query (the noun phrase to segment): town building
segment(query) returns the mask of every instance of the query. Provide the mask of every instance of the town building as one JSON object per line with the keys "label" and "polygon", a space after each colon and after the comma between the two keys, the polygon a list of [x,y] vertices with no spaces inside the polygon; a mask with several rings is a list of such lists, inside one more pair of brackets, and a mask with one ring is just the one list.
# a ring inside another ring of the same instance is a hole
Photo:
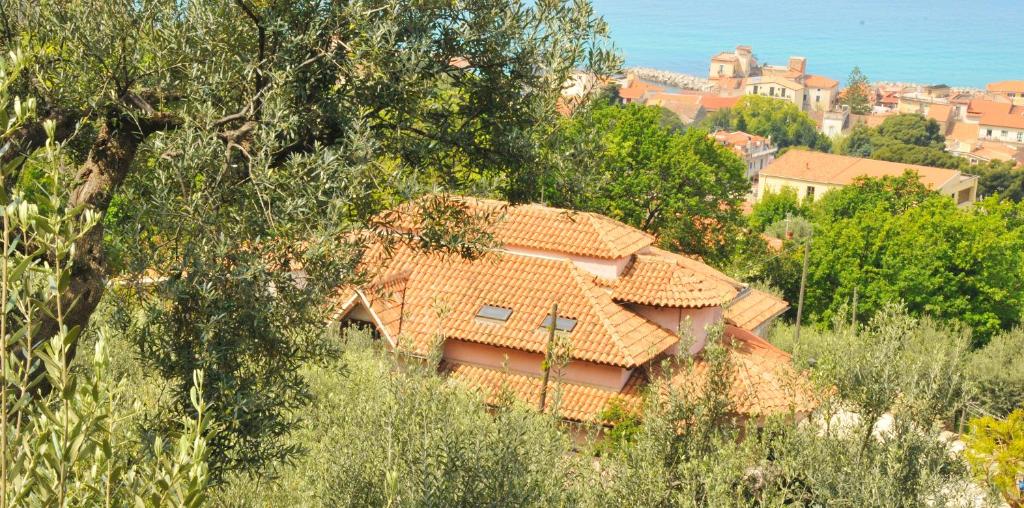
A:
{"label": "town building", "polygon": [[631,74],[626,79],[626,86],[620,87],[618,94],[622,104],[640,103],[644,104],[648,96],[657,93],[664,92],[664,88],[659,86],[648,83]]}
{"label": "town building", "polygon": [[758,196],[764,196],[766,192],[777,192],[786,187],[794,188],[801,200],[808,198],[816,200],[829,191],[849,185],[861,177],[876,178],[887,176],[897,177],[909,170],[916,172],[925,186],[941,194],[951,196],[958,205],[965,206],[975,202],[977,198],[978,177],[961,173],[956,170],[884,161],[796,149],[791,149],[759,173],[760,187]]}
{"label": "town building", "polygon": [[[340,290],[336,317],[340,326],[366,326],[378,335],[383,346],[408,358],[439,358],[441,372],[481,393],[489,403],[507,394],[537,408],[545,389],[545,410],[556,410],[564,420],[598,424],[601,412],[614,402],[629,408],[638,408],[641,388],[653,378],[664,375],[673,386],[701,386],[702,355],[711,327],[724,320],[724,335],[737,368],[730,393],[740,415],[756,418],[778,413],[807,414],[815,405],[805,378],[793,369],[789,356],[756,335],[789,306],[784,300],[747,286],[694,259],[657,248],[653,236],[601,215],[553,208],[537,204],[511,205],[501,201],[457,197],[445,198],[474,217],[484,217],[496,246],[472,259],[420,251],[408,242],[370,245],[360,264],[368,282]],[[415,238],[420,232],[420,209],[412,202],[384,215],[396,238]],[[543,388],[543,370],[552,322],[565,348],[566,363],[552,370],[550,384]],[[696,367],[664,373],[660,365],[692,356]]]}
{"label": "town building", "polygon": [[701,104],[703,95],[694,93],[655,93],[648,96],[645,104],[651,106],[659,106],[669,110],[676,114],[684,124],[689,124],[702,120],[706,115],[706,111]]}
{"label": "town building", "polygon": [[998,111],[989,111],[983,114],[978,118],[979,132],[979,140],[996,141],[1018,145],[1024,145],[1024,106],[1008,106]]}
{"label": "town building", "polygon": [[837,102],[838,98],[838,91],[839,81],[822,76],[814,75],[807,75],[804,79],[804,84],[807,88],[808,110],[819,111],[830,111]]}
{"label": "town building", "polygon": [[940,128],[939,132],[945,136],[950,132],[956,120],[955,112],[957,111],[953,104],[933,104],[929,105],[925,114],[926,117],[937,122]]}
{"label": "town building", "polygon": [[798,109],[805,110],[808,103],[807,97],[806,88],[803,84],[791,78],[780,76],[758,76],[747,79],[745,87],[745,95],[758,95],[786,100],[796,105]]}
{"label": "town building", "polygon": [[751,46],[736,46],[735,52],[722,52],[712,57],[709,69],[709,79],[714,80],[721,78],[744,78],[754,75],[758,72],[759,68],[756,58],[753,55]]}
{"label": "town building", "polygon": [[728,109],[734,107],[740,98],[739,96],[725,97],[706,94],[702,96],[701,105],[707,113],[715,112],[724,109]]}
{"label": "town building", "polygon": [[772,144],[770,138],[750,134],[740,131],[731,131],[720,130],[710,135],[719,143],[732,149],[744,162],[747,168],[746,175],[752,185],[752,192],[756,193],[758,185],[758,173],[773,161],[778,148]]}
{"label": "town building", "polygon": [[950,133],[946,137],[946,150],[951,154],[968,159],[971,164],[983,163],[993,161],[1012,161],[1019,165],[1024,163],[1024,146],[994,141],[987,141],[979,139],[980,125],[964,122],[956,122]]}
{"label": "town building", "polygon": [[1009,99],[1012,104],[1019,106],[1024,106],[1024,80],[1010,80],[991,83],[987,84],[986,88],[987,92],[993,95],[1001,96]]}

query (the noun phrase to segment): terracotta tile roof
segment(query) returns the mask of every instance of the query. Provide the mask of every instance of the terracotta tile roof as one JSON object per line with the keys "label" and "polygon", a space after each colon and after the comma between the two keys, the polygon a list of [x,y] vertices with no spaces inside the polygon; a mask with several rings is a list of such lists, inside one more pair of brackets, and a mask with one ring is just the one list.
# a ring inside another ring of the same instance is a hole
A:
{"label": "terracotta tile roof", "polygon": [[1013,106],[1008,102],[1002,102],[980,98],[976,98],[969,101],[967,112],[969,115],[1002,114],[1009,114]]}
{"label": "terracotta tile roof", "polygon": [[645,105],[663,107],[671,111],[681,118],[684,122],[689,123],[697,120],[702,116],[701,95],[697,94],[657,93],[648,97]]}
{"label": "terracotta tile roof", "polygon": [[[620,393],[606,388],[558,380],[554,374],[550,378],[545,401],[545,409],[550,410],[555,406],[557,400],[559,416],[569,420],[592,423],[598,421],[598,417],[612,401],[616,401],[628,410],[639,411],[641,404],[639,389],[644,378],[638,369],[630,378]],[[453,380],[479,392],[484,398],[485,403],[492,405],[499,404],[503,392],[532,407],[537,407],[540,401],[540,387],[543,380],[538,376],[464,363],[444,362],[442,368]]]}
{"label": "terracotta tile roof", "polygon": [[727,52],[722,52],[717,54],[712,57],[712,61],[738,61],[738,57],[736,54]]}
{"label": "terracotta tile roof", "polygon": [[650,93],[660,92],[664,90],[664,88],[651,84],[645,82],[637,78],[633,78],[627,87],[620,88],[619,92],[619,96],[624,99],[636,100],[642,98],[645,94]]}
{"label": "terracotta tile roof", "polygon": [[995,93],[1017,93],[1019,94],[1024,93],[1024,80],[1009,80],[1005,81],[1002,81],[990,83],[986,85],[987,91]]}
{"label": "terracotta tile roof", "polygon": [[1017,129],[1024,129],[1024,107],[1015,107],[1006,112],[991,111],[983,113],[979,121],[979,124],[988,126],[1012,128]]}
{"label": "terracotta tile roof", "polygon": [[965,122],[956,122],[947,138],[966,143],[972,143],[978,141],[979,125]]}
{"label": "terracotta tile roof", "polygon": [[739,77],[723,77],[717,79],[716,82],[720,90],[728,90],[732,91],[741,90],[745,85],[747,78]]}
{"label": "terracotta tile roof", "polygon": [[859,177],[879,178],[885,176],[902,176],[907,169],[916,171],[925,185],[932,189],[938,189],[951,180],[960,176],[960,172],[955,170],[869,159],[795,149],[787,152],[761,171],[761,175],[837,185],[847,185],[852,183]]}
{"label": "terracotta tile roof", "polygon": [[743,286],[737,281],[698,261],[659,249],[651,248],[649,253],[639,254],[618,278],[608,284],[612,291],[611,298],[616,301],[636,303],[646,305],[672,307],[698,307],[721,306],[733,299]]}
{"label": "terracotta tile roof", "polygon": [[[750,332],[731,325],[726,325],[724,335],[731,345],[729,356],[733,369],[729,396],[738,413],[751,416],[765,416],[789,412],[808,413],[818,406],[812,386],[806,375],[797,371],[792,365],[790,355]],[[682,367],[670,369],[667,373],[669,385],[686,393],[699,392],[707,381],[708,365],[698,357],[691,368]],[[660,365],[652,368],[651,378],[667,375]]]}
{"label": "terracotta tile roof", "polygon": [[[482,214],[494,223],[489,228],[495,240],[504,245],[606,259],[616,259],[625,257],[653,243],[656,239],[651,235],[600,214],[562,209],[535,204],[510,205],[503,201],[455,196],[447,197],[451,202],[465,207],[468,213]],[[409,202],[386,214],[384,221],[406,231],[416,231],[419,220],[416,203]]]}
{"label": "terracotta tile roof", "polygon": [[953,106],[949,104],[931,104],[928,108],[927,117],[938,122],[948,122],[951,117],[951,114],[953,110]]}
{"label": "terracotta tile roof", "polygon": [[762,142],[766,141],[766,138],[741,131],[728,132],[730,131],[718,130],[711,135],[719,142],[732,146],[745,146],[751,143]]}
{"label": "terracotta tile roof", "polygon": [[838,87],[839,83],[838,81],[827,77],[816,75],[807,75],[804,81],[805,85],[809,87],[825,89]]}
{"label": "terracotta tile roof", "polygon": [[[399,243],[389,255],[387,248],[375,245],[368,250],[362,263],[371,276],[360,292],[378,317],[385,336],[393,338],[397,348],[418,355],[426,355],[434,342],[443,337],[538,353],[546,351],[547,333],[541,326],[553,303],[559,303],[559,315],[578,320],[570,334],[572,359],[627,367],[640,366],[676,343],[678,339],[675,335],[614,302],[606,289],[597,285],[592,274],[583,271],[568,260],[547,258],[494,251],[474,260],[421,252]],[[476,314],[484,304],[513,310],[506,322],[497,324],[477,319]]]}
{"label": "terracotta tile roof", "polygon": [[725,308],[724,313],[725,319],[735,325],[746,330],[752,330],[783,313],[789,308],[789,304],[784,300],[769,293],[755,289],[749,289]]}
{"label": "terracotta tile roof", "polygon": [[704,95],[701,101],[701,105],[708,111],[717,111],[723,109],[734,107],[740,97],[724,97],[712,95]]}
{"label": "terracotta tile roof", "polygon": [[784,246],[784,242],[782,239],[776,238],[765,233],[761,233],[761,237],[765,242],[769,249],[774,252],[781,252]]}
{"label": "terracotta tile roof", "polygon": [[879,99],[879,103],[885,105],[896,106],[899,102],[899,97],[896,93],[890,92],[884,95]]}
{"label": "terracotta tile roof", "polygon": [[894,115],[890,113],[888,114],[871,114],[863,116],[865,125],[869,127],[876,127],[882,124],[886,118]]}
{"label": "terracotta tile roof", "polygon": [[997,142],[982,141],[977,143],[971,153],[971,155],[987,160],[1012,161],[1019,162],[1024,160],[1024,148],[1021,148]]}

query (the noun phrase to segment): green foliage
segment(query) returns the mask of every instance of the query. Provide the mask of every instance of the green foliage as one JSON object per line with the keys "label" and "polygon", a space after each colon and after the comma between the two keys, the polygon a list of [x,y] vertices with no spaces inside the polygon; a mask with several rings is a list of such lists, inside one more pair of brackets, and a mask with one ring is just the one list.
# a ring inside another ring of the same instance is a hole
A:
{"label": "green foliage", "polygon": [[740,224],[739,205],[749,188],[743,163],[733,152],[721,146],[700,129],[690,129],[682,133],[663,126],[658,108],[635,105],[596,105],[593,109],[579,113],[566,122],[551,151],[556,160],[545,182],[543,199],[552,205],[601,213],[657,235],[666,247],[711,258],[720,258],[729,246],[727,240]]}
{"label": "green foliage", "polygon": [[[48,137],[44,148],[29,155],[29,164],[45,173],[33,182],[35,192],[27,195],[14,185],[12,194],[0,196],[2,223],[0,274],[0,394],[0,506],[203,506],[209,481],[207,441],[216,434],[211,427],[204,396],[202,372],[194,373],[190,387],[190,417],[181,418],[167,437],[178,436],[167,443],[159,433],[143,438],[131,422],[135,419],[130,386],[110,373],[105,335],[96,340],[95,354],[87,370],[71,364],[79,338],[84,332],[81,326],[69,326],[65,317],[78,302],[67,303],[61,298],[76,271],[75,241],[100,223],[98,215],[84,207],[69,208],[61,146],[53,141],[55,126],[49,121],[43,125]],[[34,114],[33,102],[14,99],[13,115],[8,113],[8,81],[0,78],[0,110],[3,114],[0,144],[6,143],[10,134]],[[7,78],[21,56],[15,55],[0,64],[0,77]],[[50,316],[57,330],[48,336],[41,325],[44,316]],[[2,164],[3,176],[9,175],[22,160],[14,159]]]}
{"label": "green foliage", "polygon": [[1011,506],[1020,506],[1024,501],[1024,493],[1019,488],[1018,483],[1024,476],[1024,409],[1018,409],[1004,419],[1000,420],[990,417],[983,417],[971,421],[967,442],[966,456],[976,476],[998,491]]}
{"label": "green foliage", "polygon": [[623,448],[634,441],[643,424],[639,415],[623,406],[619,400],[613,400],[599,415],[599,420],[611,426],[605,433],[603,439],[598,442],[598,450],[607,453],[612,453]]}
{"label": "green foliage", "polygon": [[242,476],[218,496],[221,502],[238,505],[285,506],[490,506],[498,504],[537,506],[570,504],[566,483],[577,458],[568,453],[572,444],[552,419],[511,400],[488,413],[477,394],[470,393],[415,364],[397,371],[393,356],[369,349],[364,333],[353,333],[345,340],[349,346],[343,362],[305,369],[303,374],[314,388],[313,402],[305,412],[306,424],[290,440],[309,449],[306,454],[282,471],[282,480],[263,484],[257,490]]}
{"label": "green foliage", "polygon": [[[811,251],[806,306],[810,315],[826,323],[852,299],[853,288],[858,287],[860,296],[858,312],[868,317],[890,301],[905,301],[911,312],[960,321],[974,328],[976,344],[982,344],[995,333],[1020,323],[1021,286],[1017,283],[1024,267],[1021,251],[1022,233],[1016,217],[1020,214],[1012,205],[987,199],[970,208],[959,208],[946,196],[933,195],[919,202],[922,193],[903,179],[864,182],[845,188],[822,200],[816,214],[816,230]],[[884,187],[904,186],[905,192],[887,192]]]}
{"label": "green foliage", "polygon": [[968,171],[979,176],[978,190],[979,196],[987,196],[998,195],[1002,198],[1017,202],[1024,200],[1024,171],[1013,161],[991,161],[987,163],[982,163],[971,166]]}
{"label": "green foliage", "polygon": [[944,145],[944,137],[940,131],[940,126],[935,120],[926,118],[918,114],[900,114],[886,118],[876,129],[878,135],[883,138],[910,145],[942,149]]}
{"label": "green foliage", "polygon": [[1016,328],[995,335],[985,347],[973,352],[970,361],[970,377],[975,387],[976,396],[974,402],[981,413],[1002,417],[1017,408],[1024,407],[1024,331]]}
{"label": "green foliage", "polygon": [[859,68],[855,66],[847,79],[846,84],[841,103],[849,107],[851,113],[858,114],[867,114],[871,112],[872,105],[868,94],[870,90],[870,84],[868,79]]}
{"label": "green foliage", "polygon": [[865,125],[856,125],[837,147],[840,154],[866,158],[870,158],[874,149],[872,140],[875,130]]}
{"label": "green foliage", "polygon": [[818,132],[814,121],[790,101],[755,95],[746,95],[741,98],[734,107],[721,110],[710,115],[699,125],[709,130],[721,129],[740,130],[753,134],[766,137],[770,136],[773,143],[782,148],[794,146],[806,146],[818,151],[830,151],[831,143],[827,136]]}
{"label": "green foliage", "polygon": [[[728,382],[713,385],[703,400],[678,394],[659,406],[645,408],[644,422],[631,445],[601,462],[601,486],[588,489],[588,504],[599,505],[622,503],[640,506],[918,506],[932,502],[941,505],[954,502],[967,485],[966,470],[937,437],[941,429],[934,421],[945,417],[961,398],[965,387],[962,372],[967,338],[961,335],[934,337],[931,325],[921,325],[894,308],[866,327],[861,338],[848,329],[820,333],[817,357],[822,368],[813,372],[825,387],[841,386],[842,400],[833,388],[822,393],[823,414],[797,426],[783,418],[769,419],[756,429],[720,419],[703,420],[701,416],[713,414]],[[889,430],[875,433],[875,422],[865,411],[891,411],[893,418]],[[709,360],[722,379],[728,380],[732,369],[713,354]],[[897,361],[911,360],[903,370]]]}
{"label": "green foliage", "polygon": [[947,153],[944,149],[944,138],[936,121],[917,114],[901,114],[888,117],[876,129],[859,124],[839,145],[838,150],[840,154],[911,164],[958,169],[965,169],[968,165],[966,160]]}
{"label": "green foliage", "polygon": [[796,190],[790,187],[784,187],[778,192],[767,191],[753,207],[752,211],[748,218],[751,229],[756,232],[762,232],[769,226],[792,216],[806,215],[806,211],[799,201]]}
{"label": "green foliage", "polygon": [[[14,42],[31,44],[39,55],[12,86],[56,123],[55,137],[67,142],[61,189],[104,220],[76,248],[88,261],[79,264],[63,297],[80,302],[75,322],[85,329],[104,292],[107,274],[123,284],[115,297],[114,334],[133,344],[144,369],[160,374],[169,385],[167,411],[149,423],[151,432],[167,431],[192,411],[189,395],[193,370],[207,372],[203,395],[223,430],[210,440],[210,473],[215,482],[231,470],[265,475],[299,451],[287,440],[308,400],[308,389],[298,371],[304,364],[329,362],[336,353],[322,331],[325,298],[341,284],[360,280],[352,268],[361,238],[352,235],[381,210],[435,188],[471,193],[502,193],[514,200],[536,192],[541,151],[558,118],[555,105],[566,79],[579,68],[605,77],[621,63],[607,41],[607,27],[588,2],[488,0],[468,3],[371,1],[319,4],[273,1],[120,3],[90,0],[79,2],[20,2],[4,6],[4,51]],[[475,231],[450,231],[453,216],[439,211],[427,219],[446,223],[420,247],[453,250],[472,256]],[[18,152],[31,149],[36,129],[22,129],[8,147]],[[2,183],[35,184],[31,166],[18,167]]]}
{"label": "green foliage", "polygon": [[838,220],[854,218],[858,213],[880,209],[891,215],[901,214],[919,205],[934,195],[921,181],[917,173],[908,170],[901,177],[861,178],[845,188],[824,194],[814,205],[813,214],[816,220],[822,223],[830,223]]}

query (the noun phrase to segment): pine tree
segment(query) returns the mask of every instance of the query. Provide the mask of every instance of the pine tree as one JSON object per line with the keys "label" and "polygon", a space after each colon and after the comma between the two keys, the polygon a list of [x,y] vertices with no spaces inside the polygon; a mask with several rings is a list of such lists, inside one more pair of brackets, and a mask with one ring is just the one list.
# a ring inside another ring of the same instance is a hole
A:
{"label": "pine tree", "polygon": [[870,87],[868,79],[856,65],[851,72],[847,80],[847,87],[844,93],[841,103],[845,105],[849,106],[851,113],[858,114],[868,114],[871,110],[871,104],[869,100],[868,94]]}

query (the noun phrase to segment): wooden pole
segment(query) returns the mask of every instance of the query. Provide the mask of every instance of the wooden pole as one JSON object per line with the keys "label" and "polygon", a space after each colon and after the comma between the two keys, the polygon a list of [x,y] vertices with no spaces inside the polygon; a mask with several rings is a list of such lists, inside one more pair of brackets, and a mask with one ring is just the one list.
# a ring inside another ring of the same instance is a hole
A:
{"label": "wooden pole", "polygon": [[802,317],[806,284],[811,237],[809,236],[805,241],[801,279],[799,291],[798,304],[794,341],[795,346],[799,344]]}
{"label": "wooden pole", "polygon": [[552,307],[550,316],[551,320],[548,329],[548,338],[545,356],[542,366],[543,375],[540,390],[539,406],[538,408],[541,413],[545,413],[546,399],[546,392],[549,380],[552,349],[555,335],[557,316],[557,302]]}

